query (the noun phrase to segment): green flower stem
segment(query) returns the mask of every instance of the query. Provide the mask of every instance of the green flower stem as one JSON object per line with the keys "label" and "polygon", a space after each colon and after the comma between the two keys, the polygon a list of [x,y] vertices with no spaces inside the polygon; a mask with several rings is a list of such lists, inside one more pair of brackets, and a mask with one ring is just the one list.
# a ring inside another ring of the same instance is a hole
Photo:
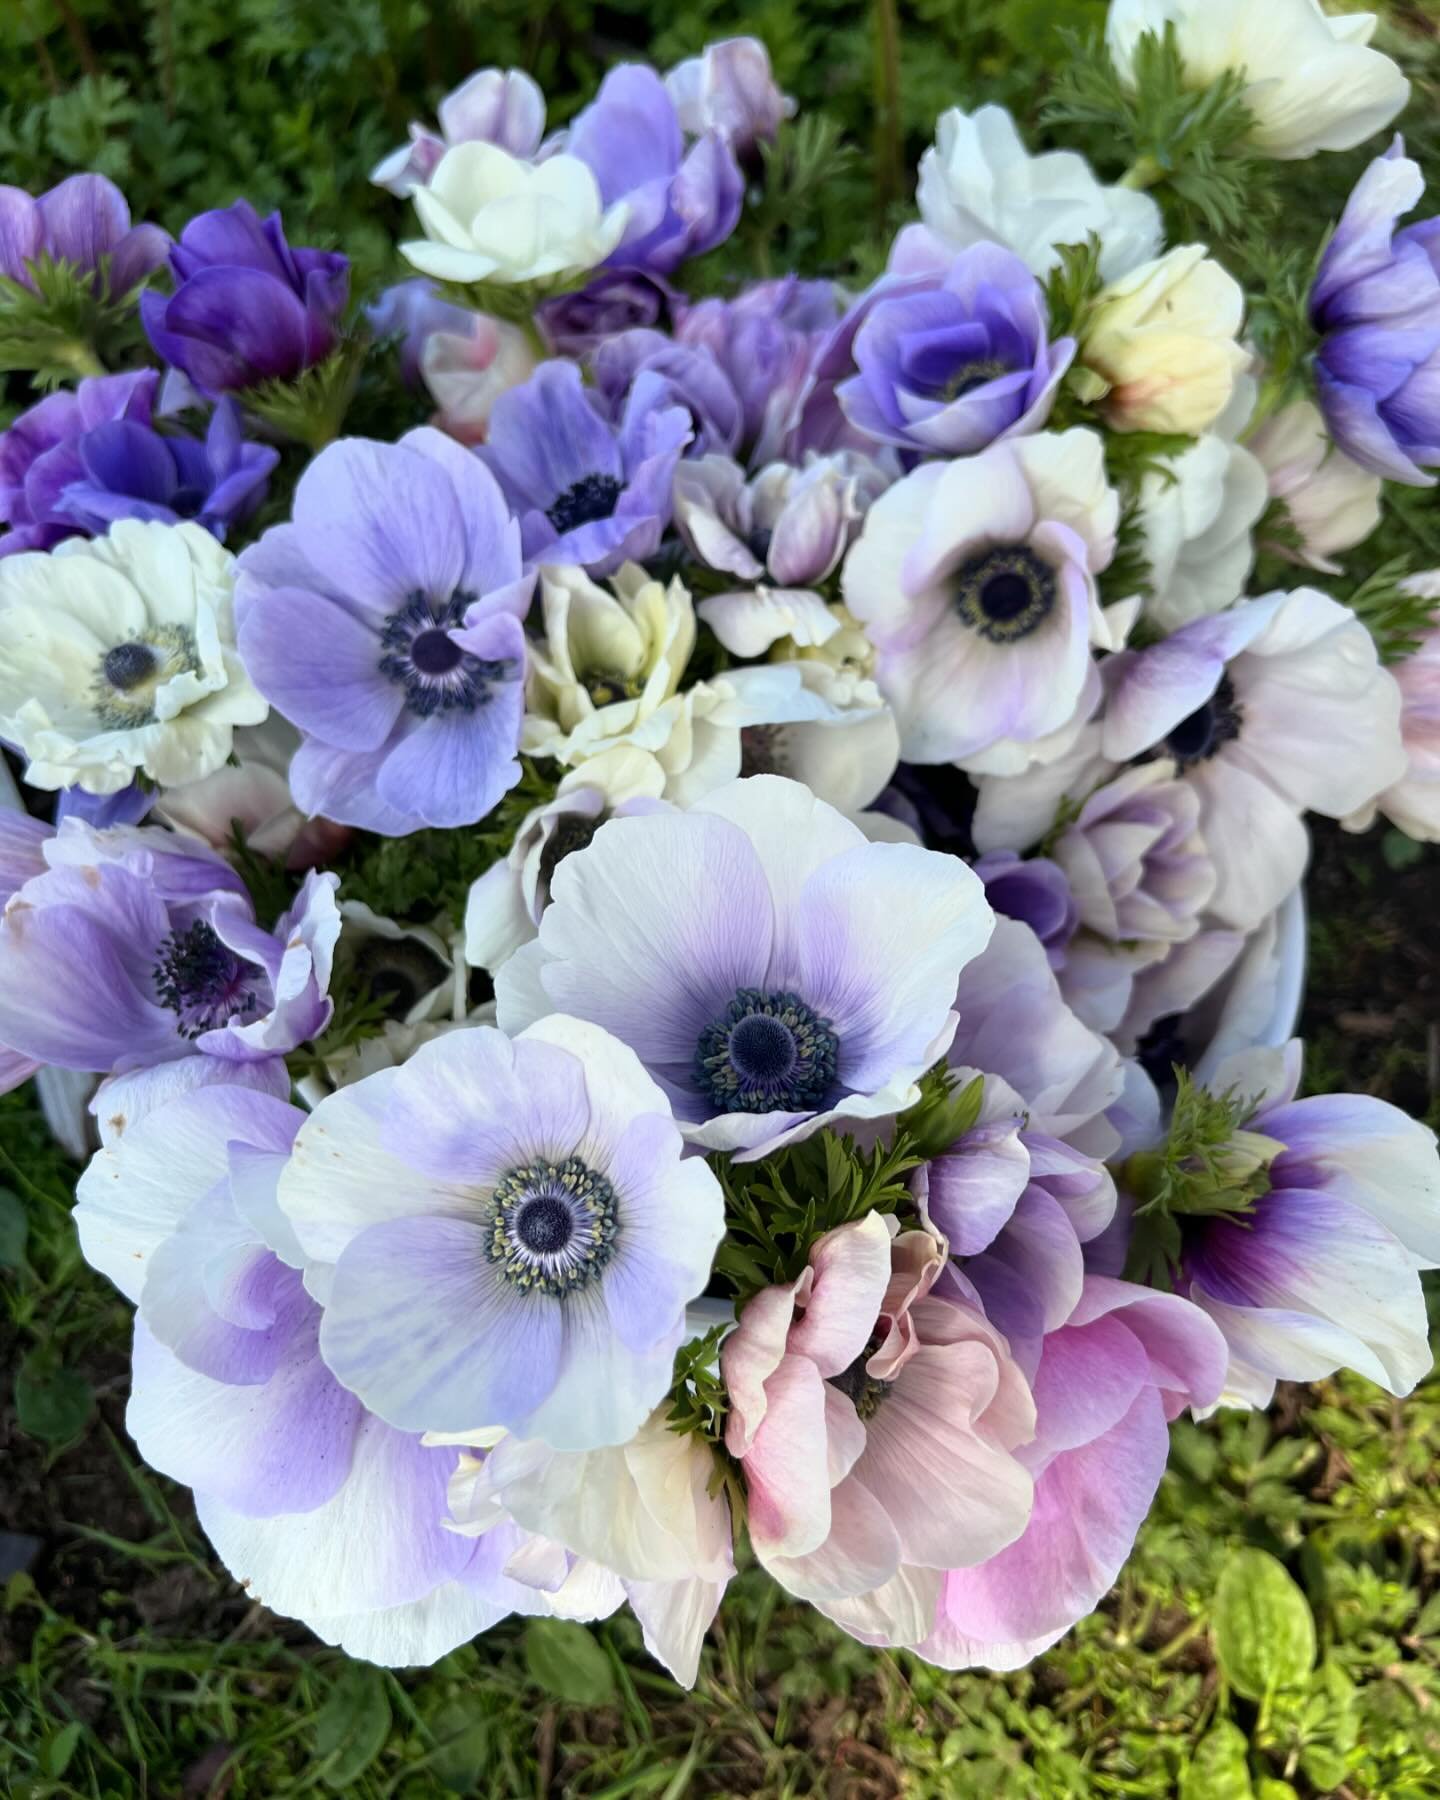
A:
{"label": "green flower stem", "polygon": [[1163,164],[1153,155],[1146,153],[1136,158],[1121,176],[1117,185],[1123,188],[1138,190],[1148,189],[1165,180],[1168,173]]}

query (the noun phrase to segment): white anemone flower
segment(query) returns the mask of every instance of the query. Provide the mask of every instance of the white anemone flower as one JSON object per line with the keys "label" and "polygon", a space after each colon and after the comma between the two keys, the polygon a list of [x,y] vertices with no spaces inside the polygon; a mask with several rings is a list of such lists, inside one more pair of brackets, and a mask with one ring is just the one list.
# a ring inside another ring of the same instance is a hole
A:
{"label": "white anemone flower", "polygon": [[579,159],[560,153],[537,165],[523,161],[492,143],[471,140],[448,149],[425,186],[415,189],[413,200],[425,238],[401,245],[402,254],[422,274],[459,283],[490,281],[508,284],[548,280],[584,273],[604,261],[618,245],[630,214],[624,201],[605,209],[595,175]]}
{"label": "white anemone flower", "polygon": [[35,787],[112,794],[128,786],[138,770],[167,788],[198,780],[221,768],[231,752],[234,727],[261,723],[269,708],[250,682],[235,647],[233,601],[235,559],[198,525],[119,521],[103,539],[66,541],[50,553],[25,553],[0,561],[0,737],[17,743],[28,759],[27,780]]}
{"label": "white anemone flower", "polygon": [[1110,55],[1123,78],[1134,81],[1134,57],[1143,33],[1159,37],[1172,24],[1187,76],[1198,88],[1233,70],[1245,79],[1242,97],[1255,122],[1248,141],[1261,153],[1280,160],[1302,160],[1321,150],[1346,150],[1360,144],[1394,119],[1409,98],[1409,84],[1393,60],[1367,47],[1377,22],[1374,13],[1327,14],[1312,0],[1111,0],[1105,33]]}
{"label": "white anemone flower", "polygon": [[1044,276],[1058,263],[1060,246],[1085,242],[1092,231],[1101,242],[1100,271],[1110,281],[1157,255],[1164,237],[1159,208],[1149,194],[1100,183],[1083,157],[1069,150],[1033,155],[1027,151],[1007,110],[990,104],[969,115],[955,107],[938,120],[936,142],[920,159],[917,202],[924,225],[953,252],[981,241],[1000,242],[1015,252],[1038,275]]}

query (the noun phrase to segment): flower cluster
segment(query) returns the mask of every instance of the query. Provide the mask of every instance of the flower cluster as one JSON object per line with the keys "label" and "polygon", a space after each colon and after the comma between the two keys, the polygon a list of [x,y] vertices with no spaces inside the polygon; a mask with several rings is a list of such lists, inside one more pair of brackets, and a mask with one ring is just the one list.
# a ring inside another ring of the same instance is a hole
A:
{"label": "flower cluster", "polygon": [[[37,198],[1,189],[12,287],[71,271],[131,310],[156,366],[89,372],[19,415],[0,443],[0,736],[24,784],[0,817],[0,1087],[51,1065],[97,1082],[76,1220],[84,1253],[136,1307],[129,1431],[152,1466],[192,1487],[211,1543],[252,1596],[377,1663],[428,1663],[510,1612],[592,1619],[628,1603],[656,1657],[691,1682],[743,1535],[772,1577],[866,1643],[904,1646],[945,1667],[1019,1665],[1097,1605],[1123,1565],[1164,1470],[1170,1421],[1349,1366],[1403,1395],[1428,1366],[1419,1269],[1440,1262],[1440,1163],[1431,1133],[1375,1098],[1296,1095],[1306,813],[1440,839],[1440,618],[1400,660],[1355,608],[1274,568],[1331,576],[1380,517],[1382,482],[1428,483],[1440,461],[1440,220],[1394,227],[1422,186],[1398,139],[1365,173],[1318,259],[1294,369],[1269,367],[1221,247],[1171,240],[1146,178],[1109,186],[1071,149],[1032,154],[1000,107],[946,113],[883,272],[860,292],[795,272],[742,281],[736,238],[792,109],[757,41],[732,39],[668,72],[622,65],[559,132],[526,73],[475,73],[373,175],[414,217],[399,238],[414,279],[352,303],[349,264],[237,201],[164,240],[96,177]],[[1255,154],[1288,161],[1362,142],[1404,104],[1399,70],[1307,0],[1113,0],[1108,44],[1122,88],[1166,45],[1195,89],[1221,84]],[[393,442],[344,432],[360,365],[381,382],[399,345]],[[710,252],[735,265],[721,297],[688,274]],[[1440,593],[1435,573],[1407,582],[1414,609]]]}

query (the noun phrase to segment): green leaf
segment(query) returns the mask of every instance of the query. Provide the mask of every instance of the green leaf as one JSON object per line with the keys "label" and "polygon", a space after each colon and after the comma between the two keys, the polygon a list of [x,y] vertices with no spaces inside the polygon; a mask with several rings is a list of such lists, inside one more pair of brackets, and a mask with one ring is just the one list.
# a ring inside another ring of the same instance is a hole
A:
{"label": "green leaf", "polygon": [[27,1354],[15,1375],[14,1398],[17,1419],[23,1431],[52,1445],[67,1443],[81,1434],[91,1413],[93,1397],[89,1384],[75,1372],[64,1368],[54,1350],[38,1347]]}
{"label": "green leaf", "polygon": [[18,1268],[23,1264],[28,1231],[28,1221],[22,1200],[11,1189],[0,1187],[0,1268]]}
{"label": "green leaf", "polygon": [[1253,1791],[1248,1768],[1248,1742],[1244,1733],[1227,1719],[1217,1722],[1197,1747],[1180,1784],[1180,1800],[1252,1800]]}
{"label": "green leaf", "polygon": [[344,1791],[367,1769],[383,1749],[391,1727],[391,1710],[384,1677],[376,1667],[356,1663],[346,1668],[333,1684],[315,1719],[315,1749],[324,1782],[334,1790]]}
{"label": "green leaf", "polygon": [[1303,1748],[1300,1758],[1300,1768],[1313,1787],[1323,1793],[1329,1793],[1343,1784],[1351,1766],[1350,1759],[1331,1745],[1313,1743]]}
{"label": "green leaf", "polygon": [[438,1747],[429,1758],[429,1767],[448,1792],[468,1795],[477,1785],[491,1755],[489,1726],[472,1700],[457,1698],[446,1703],[429,1722]]}
{"label": "green leaf", "polygon": [[1384,834],[1381,846],[1383,857],[1387,867],[1394,872],[1402,872],[1415,866],[1425,857],[1425,846],[1397,829],[1389,829]]}
{"label": "green leaf", "polygon": [[70,1763],[84,1730],[80,1721],[71,1720],[45,1740],[40,1752],[40,1761],[43,1771],[53,1779],[62,1778]]}
{"label": "green leaf", "polygon": [[1258,1701],[1283,1690],[1299,1690],[1308,1685],[1315,1658],[1317,1636],[1308,1600],[1279,1561],[1256,1547],[1233,1550],[1220,1574],[1211,1629],[1215,1651],[1222,1673],[1239,1695]]}
{"label": "green leaf", "polygon": [[1264,1778],[1255,1787],[1255,1800],[1298,1800],[1297,1790],[1288,1782],[1277,1778]]}
{"label": "green leaf", "polygon": [[615,1678],[609,1659],[590,1631],[576,1623],[551,1619],[535,1619],[527,1626],[524,1636],[525,1661],[531,1680],[554,1697],[574,1705],[601,1706],[615,1698]]}

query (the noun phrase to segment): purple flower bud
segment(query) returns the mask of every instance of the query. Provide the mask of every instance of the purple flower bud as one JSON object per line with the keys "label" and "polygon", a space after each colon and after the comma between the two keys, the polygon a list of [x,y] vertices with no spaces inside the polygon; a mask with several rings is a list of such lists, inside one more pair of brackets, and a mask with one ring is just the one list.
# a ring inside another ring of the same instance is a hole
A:
{"label": "purple flower bud", "polygon": [[176,291],[169,297],[150,291],[141,297],[141,318],[155,351],[207,395],[244,390],[271,380],[291,380],[331,353],[348,293],[349,261],[341,254],[288,245],[278,212],[262,221],[251,205],[241,199],[228,208],[204,213],[191,220],[169,255]]}
{"label": "purple flower bud", "polygon": [[88,173],[72,176],[37,198],[17,187],[0,186],[0,274],[31,289],[35,285],[28,266],[42,258],[68,263],[91,276],[99,275],[102,263],[108,258],[103,291],[112,298],[124,296],[164,261],[170,242],[168,234],[153,224],[131,225],[129,207],[117,187],[102,175]]}
{"label": "purple flower bud", "polygon": [[684,260],[710,250],[730,236],[739,220],[745,184],[731,148],[717,132],[708,132],[686,150],[675,103],[655,71],[640,65],[622,65],[607,75],[594,102],[580,113],[558,147],[586,164],[595,175],[605,207],[624,200],[630,210],[623,239],[609,259],[609,266],[669,275]]}
{"label": "purple flower bud", "polygon": [[610,338],[635,329],[667,330],[678,321],[685,307],[684,297],[659,276],[632,270],[603,271],[581,291],[543,303],[537,316],[546,337],[558,356],[581,358]]}
{"label": "purple flower bud", "polygon": [[692,137],[715,131],[741,159],[747,158],[761,141],[774,141],[781,123],[795,113],[796,101],[782,93],[774,78],[766,46],[754,37],[739,37],[708,45],[700,56],[684,60],[665,76],[665,85],[675,105],[682,129]]}
{"label": "purple flower bud", "polygon": [[1355,187],[1322,258],[1310,296],[1311,319],[1323,336],[1315,366],[1317,394],[1329,431],[1343,451],[1363,467],[1386,478],[1411,485],[1431,485],[1435,479],[1422,471],[1440,464],[1440,220],[1427,220],[1396,233],[1396,219],[1419,201],[1425,182],[1418,164],[1404,156],[1403,139],[1397,134],[1389,150],[1371,163]]}

